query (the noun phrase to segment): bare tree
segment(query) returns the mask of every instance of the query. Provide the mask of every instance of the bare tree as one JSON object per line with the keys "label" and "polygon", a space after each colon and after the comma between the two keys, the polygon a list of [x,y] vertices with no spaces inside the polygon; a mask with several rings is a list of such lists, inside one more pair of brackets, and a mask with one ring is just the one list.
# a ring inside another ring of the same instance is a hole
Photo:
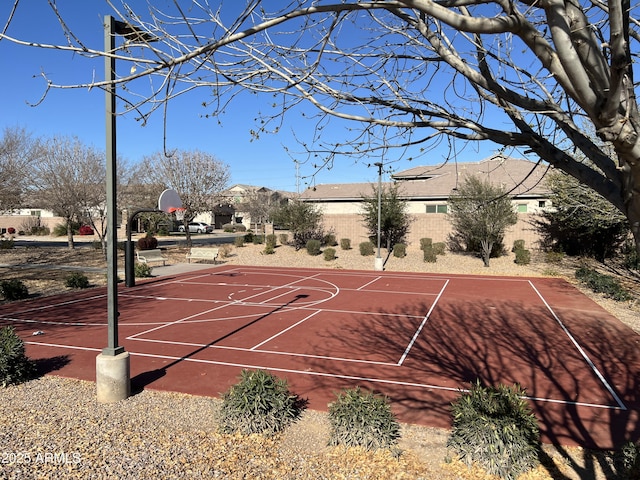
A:
{"label": "bare tree", "polygon": [[[361,1],[301,0],[278,3],[255,0],[243,2],[210,2],[168,3],[166,9],[149,0],[146,9],[136,9],[108,0],[114,16],[143,31],[131,40],[159,39],[138,48],[126,41],[126,48],[113,52],[121,64],[128,60],[126,75],[117,79],[130,108],[146,116],[181,94],[202,86],[208,89],[204,115],[217,118],[237,93],[244,90],[268,94],[273,104],[254,129],[255,136],[282,128],[281,115],[292,109],[308,117],[310,104],[316,113],[313,138],[300,140],[318,168],[332,163],[336,155],[383,156],[394,146],[410,157],[425,155],[443,139],[452,142],[451,158],[463,147],[452,139],[493,142],[501,147],[518,149],[564,171],[603,196],[628,217],[637,245],[640,249],[640,122],[633,75],[633,62],[639,41],[637,6],[625,0],[581,2],[507,2],[495,0],[395,0]],[[20,15],[34,14],[16,1],[0,38],[27,46],[57,49],[92,58],[104,54],[69,30],[54,1],[50,3],[68,42],[63,45],[33,43],[31,38],[13,38],[11,22]],[[329,120],[350,121],[352,137],[337,141],[322,136]],[[592,124],[599,137],[613,147],[615,155],[609,156],[579,128],[576,118]],[[71,85],[56,85],[50,78],[46,88],[85,88],[106,85],[91,79]],[[138,79],[151,76],[151,89],[144,92]],[[590,165],[579,161],[588,157]]]}
{"label": "bare tree", "polygon": [[286,201],[278,192],[267,189],[263,187],[259,188],[252,188],[244,193],[242,203],[237,207],[243,212],[247,213],[250,218],[250,222],[256,225],[256,230],[259,225],[272,220],[273,213]]}
{"label": "bare tree", "polygon": [[197,150],[189,151],[177,150],[167,155],[161,152],[145,157],[141,163],[139,171],[144,173],[137,174],[137,178],[146,178],[148,184],[161,185],[165,188],[171,188],[177,191],[181,198],[184,210],[184,223],[187,236],[187,243],[191,245],[191,238],[187,225],[194,217],[201,213],[212,211],[217,204],[222,191],[227,188],[230,177],[229,166],[207,153]]}
{"label": "bare tree", "polygon": [[5,128],[0,141],[0,211],[6,212],[22,206],[25,194],[29,188],[29,175],[33,161],[37,156],[40,145],[23,127]]}
{"label": "bare tree", "polygon": [[34,164],[33,181],[35,190],[34,197],[40,207],[51,210],[57,215],[65,218],[69,248],[74,248],[73,235],[73,222],[104,216],[106,191],[104,187],[106,174],[104,153],[98,151],[85,145],[77,138],[63,137],[54,137],[44,143],[38,161]]}

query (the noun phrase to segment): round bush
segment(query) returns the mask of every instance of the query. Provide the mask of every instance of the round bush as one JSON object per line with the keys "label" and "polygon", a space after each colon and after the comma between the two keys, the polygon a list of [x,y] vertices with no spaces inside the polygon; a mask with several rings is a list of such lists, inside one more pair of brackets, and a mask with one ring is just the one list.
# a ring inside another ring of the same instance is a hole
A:
{"label": "round bush", "polygon": [[346,238],[342,238],[340,241],[340,248],[343,250],[350,250],[351,248],[351,243],[350,239]]}
{"label": "round bush", "polygon": [[93,235],[94,233],[94,231],[92,227],[88,225],[82,225],[79,229],[78,231],[79,235],[84,236],[89,235]]}
{"label": "round bush", "polygon": [[234,246],[237,247],[244,247],[245,240],[243,236],[236,236],[234,240]]}
{"label": "round bush", "polygon": [[24,343],[16,333],[14,327],[5,326],[0,328],[0,384],[4,387],[13,384],[21,383],[33,377],[36,372],[35,363],[26,357],[25,352]]}
{"label": "round bush", "polygon": [[138,250],[150,250],[158,248],[158,242],[157,238],[150,234],[146,234],[146,236],[141,238],[137,242],[137,246]]}
{"label": "round bush", "polygon": [[134,276],[137,278],[146,278],[151,277],[152,267],[145,263],[136,263],[134,266]]}
{"label": "round bush", "polygon": [[5,280],[0,282],[0,292],[7,301],[11,301],[23,299],[27,298],[29,295],[28,289],[22,281],[15,279],[10,280]]}
{"label": "round bush", "polygon": [[281,245],[287,245],[289,242],[289,237],[287,233],[283,233],[279,234],[279,240]]}
{"label": "round bush", "polygon": [[262,370],[251,371],[243,369],[238,382],[222,395],[222,403],[218,414],[219,428],[224,433],[241,433],[246,435],[255,434],[271,435],[283,430],[293,422],[299,418],[307,403],[290,392],[286,381]]}
{"label": "round bush", "polygon": [[404,258],[406,255],[406,245],[402,244],[395,244],[393,248],[393,256],[397,258]]}
{"label": "round bush", "polygon": [[526,265],[530,264],[531,259],[531,255],[529,250],[525,249],[515,250],[515,258],[514,262],[519,265]]}
{"label": "round bush", "polygon": [[420,249],[424,251],[425,250],[430,249],[432,246],[433,242],[431,238],[421,238],[420,241]]}
{"label": "round bush", "polygon": [[470,391],[461,395],[452,405],[453,426],[446,445],[453,449],[462,461],[471,466],[474,462],[485,469],[487,473],[509,479],[515,479],[521,474],[537,466],[540,447],[539,430],[536,418],[523,397],[525,393],[517,384],[511,388],[502,384],[497,387],[484,387],[478,382],[471,386]]}
{"label": "round bush", "polygon": [[312,239],[307,241],[306,246],[307,251],[309,255],[315,256],[320,254],[321,250],[321,242],[318,240]]}
{"label": "round bush", "polygon": [[275,253],[275,249],[273,245],[267,244],[265,247],[265,249],[263,251],[264,254],[270,255]]}
{"label": "round bush", "polygon": [[335,260],[336,256],[336,251],[334,248],[328,247],[323,252],[323,256],[325,261],[330,261]]}
{"label": "round bush", "polygon": [[363,242],[359,244],[359,248],[361,256],[369,256],[374,255],[374,250],[375,248],[373,243],[369,241],[367,242]]}
{"label": "round bush", "polygon": [[333,446],[342,445],[350,447],[363,447],[369,450],[394,447],[400,437],[400,425],[391,411],[388,399],[370,392],[364,392],[358,387],[353,389],[348,389],[338,393],[336,401],[329,405],[330,436],[329,445]]}
{"label": "round bush", "polygon": [[437,260],[437,256],[435,250],[431,247],[423,249],[423,258],[424,262],[431,263],[435,263]]}
{"label": "round bush", "polygon": [[86,275],[79,272],[75,272],[68,275],[65,279],[65,285],[69,288],[84,289],[89,287],[89,281]]}
{"label": "round bush", "polygon": [[265,237],[265,242],[267,246],[272,246],[270,247],[275,248],[277,244],[277,235],[273,234],[270,234]]}

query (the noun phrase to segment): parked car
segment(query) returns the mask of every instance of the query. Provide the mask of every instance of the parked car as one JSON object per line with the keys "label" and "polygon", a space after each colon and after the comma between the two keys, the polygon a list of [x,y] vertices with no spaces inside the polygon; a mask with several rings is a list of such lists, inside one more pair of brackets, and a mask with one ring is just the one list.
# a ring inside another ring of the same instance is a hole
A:
{"label": "parked car", "polygon": [[[203,222],[191,222],[188,224],[189,232],[192,233],[212,233],[214,229],[212,226]],[[181,224],[178,228],[178,232],[185,232],[185,226]]]}

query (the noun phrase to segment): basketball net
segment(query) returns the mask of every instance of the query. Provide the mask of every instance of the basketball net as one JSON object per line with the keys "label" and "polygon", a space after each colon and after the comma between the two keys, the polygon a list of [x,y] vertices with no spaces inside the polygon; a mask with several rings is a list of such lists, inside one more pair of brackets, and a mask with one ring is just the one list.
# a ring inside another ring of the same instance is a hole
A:
{"label": "basketball net", "polygon": [[185,209],[183,208],[174,208],[172,207],[168,209],[168,212],[174,214],[178,222],[182,222],[184,219]]}

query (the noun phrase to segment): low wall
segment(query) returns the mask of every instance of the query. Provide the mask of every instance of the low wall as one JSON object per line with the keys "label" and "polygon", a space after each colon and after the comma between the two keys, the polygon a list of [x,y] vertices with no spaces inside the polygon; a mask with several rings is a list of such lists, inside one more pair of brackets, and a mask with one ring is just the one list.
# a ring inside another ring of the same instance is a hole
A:
{"label": "low wall", "polygon": [[[451,232],[451,226],[445,214],[428,214],[412,214],[414,220],[411,224],[408,236],[408,247],[419,249],[420,238],[430,238],[435,242],[445,242]],[[355,214],[323,214],[323,225],[326,231],[332,231],[339,242],[341,238],[349,238],[353,247],[357,247],[360,243],[368,240],[367,230],[364,226],[362,216]],[[509,250],[515,240],[524,240],[526,248],[532,249],[538,247],[539,236],[530,223],[534,216],[529,214],[518,214],[518,223],[506,231],[504,245]]]}
{"label": "low wall", "polygon": [[[25,226],[32,225],[37,217],[26,215],[2,215],[0,218],[0,233],[7,233],[9,228],[14,228],[17,233],[25,229]],[[64,218],[60,217],[40,217],[40,225],[47,227],[52,230],[59,224],[65,222]]]}

